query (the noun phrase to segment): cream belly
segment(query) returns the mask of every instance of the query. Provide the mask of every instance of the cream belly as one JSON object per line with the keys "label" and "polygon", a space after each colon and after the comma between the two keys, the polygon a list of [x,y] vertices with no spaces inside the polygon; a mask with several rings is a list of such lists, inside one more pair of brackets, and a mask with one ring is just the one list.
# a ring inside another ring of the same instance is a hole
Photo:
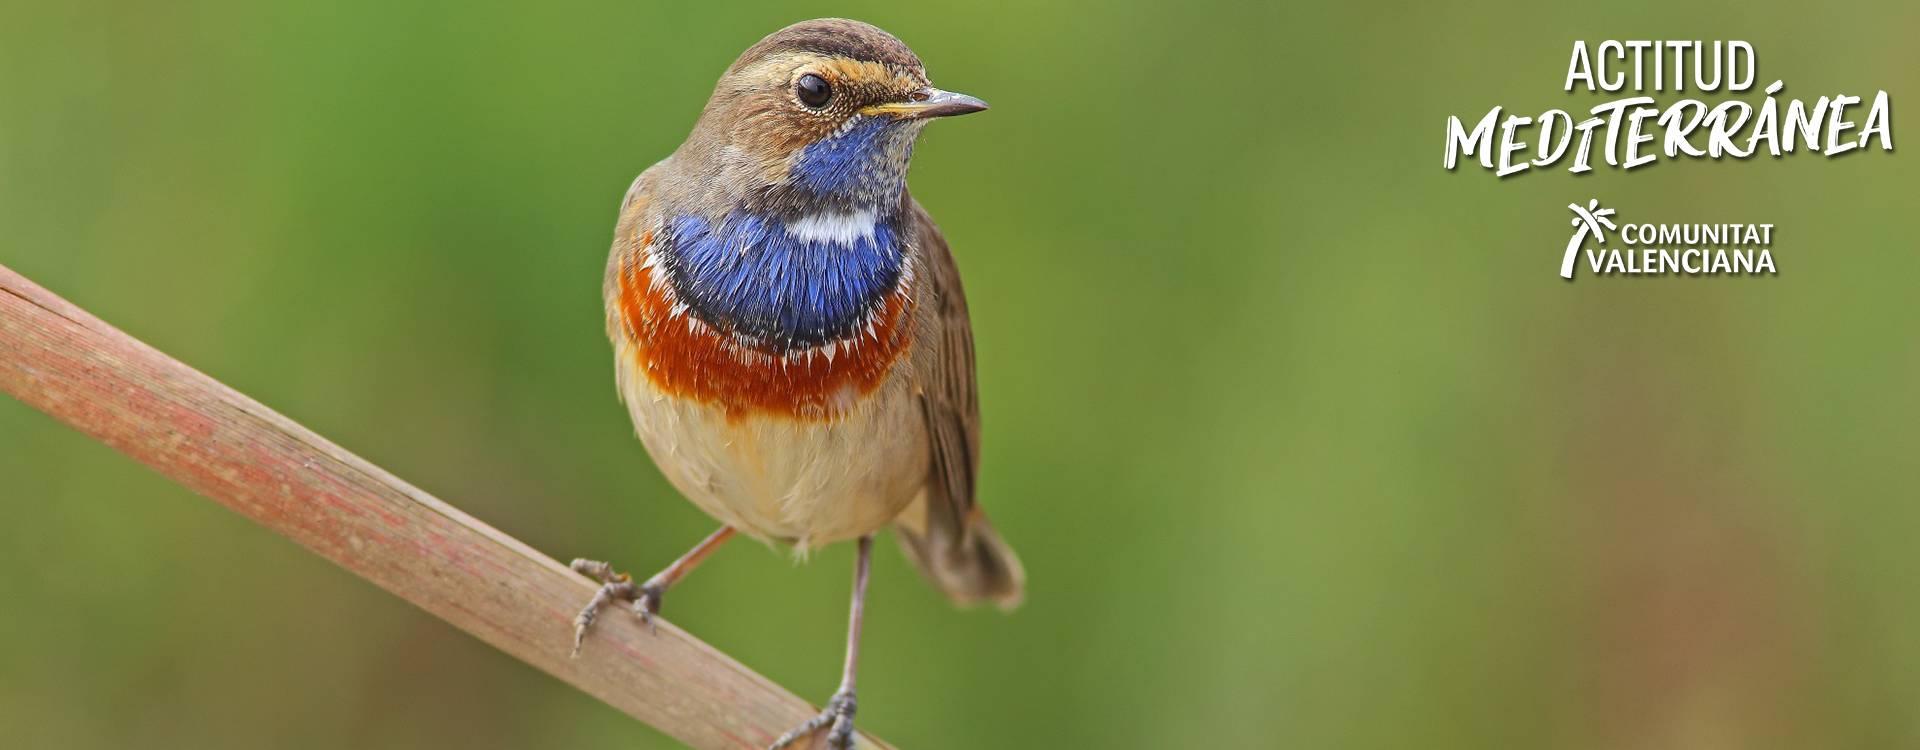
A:
{"label": "cream belly", "polygon": [[632,364],[634,360],[623,350],[617,360],[619,389],[642,442],[661,471],[682,494],[708,514],[750,536],[792,543],[800,550],[870,534],[890,524],[922,488],[927,477],[929,457],[923,415],[901,367],[882,385],[832,421],[804,421],[776,416],[750,415],[730,419],[724,410],[689,399],[669,397],[657,390]]}

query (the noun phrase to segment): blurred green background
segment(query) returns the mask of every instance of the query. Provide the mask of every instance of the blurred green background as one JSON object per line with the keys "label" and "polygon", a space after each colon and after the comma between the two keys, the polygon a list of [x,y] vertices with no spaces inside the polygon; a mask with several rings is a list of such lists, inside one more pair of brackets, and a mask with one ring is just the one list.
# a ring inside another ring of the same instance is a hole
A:
{"label": "blurred green background", "polygon": [[[904,747],[1920,748],[1920,593],[1914,585],[1919,407],[1913,159],[1899,154],[1671,162],[1624,173],[1442,171],[1444,117],[1591,106],[1609,97],[1561,92],[1573,39],[1747,39],[1790,97],[1891,92],[1897,147],[1920,82],[1920,5],[1883,1],[1826,12],[1783,2],[1552,8],[1538,4],[1312,8],[1232,2],[1059,4],[345,2],[10,3],[0,11],[0,262],[555,557],[600,556],[641,571],[660,567],[713,527],[661,481],[616,402],[598,295],[617,202],[633,176],[679,144],[723,67],[760,36],[807,16],[845,15],[875,22],[915,46],[938,84],[988,98],[992,113],[932,126],[919,148],[911,184],[953,240],[973,302],[986,426],[981,497],[1032,576],[1027,607],[1012,615],[953,611],[883,543],[868,618],[860,724]],[[651,748],[674,743],[9,399],[0,402],[0,723],[7,747]],[[829,549],[804,566],[750,543],[725,550],[670,597],[669,618],[813,701],[825,700],[837,680],[851,549]],[[1777,278],[1555,278],[1572,202],[1593,196],[1635,221],[1775,222]]]}

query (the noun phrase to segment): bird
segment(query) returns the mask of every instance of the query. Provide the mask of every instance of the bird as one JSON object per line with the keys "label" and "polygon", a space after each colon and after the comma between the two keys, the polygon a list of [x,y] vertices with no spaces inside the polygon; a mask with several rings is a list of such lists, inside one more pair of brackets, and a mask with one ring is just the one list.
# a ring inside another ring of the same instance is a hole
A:
{"label": "bird", "polygon": [[805,553],[844,540],[858,544],[840,685],[817,716],[772,741],[775,750],[825,729],[830,748],[852,747],[859,645],[875,535],[891,527],[907,558],[955,604],[1019,605],[1026,585],[1022,564],[976,503],[981,434],[972,331],[958,267],[942,232],[906,187],[914,143],[930,121],[987,110],[979,98],[932,87],[920,58],[898,38],[865,22],[831,18],[797,22],[750,45],[724,73],[683,144],[637,177],[623,198],[602,288],[619,395],[648,454],[673,488],[722,525],[662,571],[640,583],[605,562],[578,558],[572,568],[602,583],[573,624],[576,656],[599,610],[621,601],[650,624],[668,590],[736,534]]}

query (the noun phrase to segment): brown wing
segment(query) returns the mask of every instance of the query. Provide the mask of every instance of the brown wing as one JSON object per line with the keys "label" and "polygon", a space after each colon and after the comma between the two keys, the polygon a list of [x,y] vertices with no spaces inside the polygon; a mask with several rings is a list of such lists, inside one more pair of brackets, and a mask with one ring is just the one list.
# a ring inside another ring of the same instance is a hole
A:
{"label": "brown wing", "polygon": [[903,549],[933,583],[959,604],[992,601],[1006,609],[1018,605],[1024,590],[1024,573],[1016,556],[976,508],[975,484],[979,463],[980,425],[971,324],[958,270],[947,243],[924,209],[909,197],[911,225],[926,286],[919,300],[923,308],[921,336],[925,343],[916,360],[919,390],[931,455],[928,482],[919,500],[904,513],[898,527]]}
{"label": "brown wing", "polygon": [[972,332],[968,309],[957,265],[942,234],[917,201],[912,202],[912,222],[929,290],[920,303],[932,307],[925,333],[931,340],[930,352],[920,363],[921,391],[932,453],[931,493],[945,502],[929,508],[930,513],[947,514],[950,522],[959,527],[975,504],[975,481],[978,470],[980,426]]}

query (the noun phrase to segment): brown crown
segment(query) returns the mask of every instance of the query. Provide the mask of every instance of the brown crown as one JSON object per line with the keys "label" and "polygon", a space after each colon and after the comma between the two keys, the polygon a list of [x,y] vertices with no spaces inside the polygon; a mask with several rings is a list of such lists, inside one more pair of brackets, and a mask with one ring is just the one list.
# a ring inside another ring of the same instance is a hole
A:
{"label": "brown crown", "polygon": [[920,60],[902,41],[887,32],[867,23],[847,19],[829,18],[799,22],[767,36],[744,52],[731,68],[736,70],[774,54],[797,51],[915,69],[922,68]]}

